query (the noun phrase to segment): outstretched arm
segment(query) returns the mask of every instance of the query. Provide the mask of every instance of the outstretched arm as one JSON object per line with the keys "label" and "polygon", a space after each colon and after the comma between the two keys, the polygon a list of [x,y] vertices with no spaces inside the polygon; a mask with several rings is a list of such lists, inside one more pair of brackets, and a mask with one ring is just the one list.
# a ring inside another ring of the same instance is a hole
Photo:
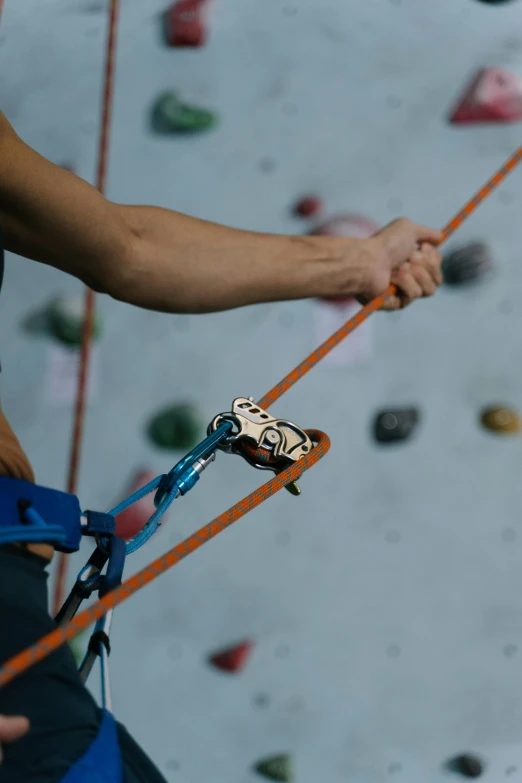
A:
{"label": "outstretched arm", "polygon": [[[95,290],[139,306],[167,312],[210,312],[261,302],[322,296],[374,296],[387,286],[394,271],[411,256],[418,242],[438,244],[441,234],[402,219],[371,240],[261,234],[229,228],[157,207],[119,205],[106,200],[98,191],[83,180],[46,160],[22,141],[0,113],[0,222],[4,230],[6,247],[13,252],[50,265],[75,276]],[[440,278],[440,257],[433,251],[419,257],[420,266],[424,265],[424,282],[406,274],[401,298],[393,306],[401,306],[419,296],[433,293]]]}

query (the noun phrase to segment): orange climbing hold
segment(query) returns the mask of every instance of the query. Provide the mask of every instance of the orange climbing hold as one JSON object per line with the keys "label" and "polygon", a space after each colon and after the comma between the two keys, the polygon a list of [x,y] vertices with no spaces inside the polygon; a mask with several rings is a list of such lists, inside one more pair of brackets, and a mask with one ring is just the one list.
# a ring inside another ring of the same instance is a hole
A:
{"label": "orange climbing hold", "polygon": [[200,47],[204,45],[207,39],[206,10],[207,0],[178,0],[167,10],[165,18],[167,44],[172,47]]}
{"label": "orange climbing hold", "polygon": [[244,668],[252,650],[253,644],[249,639],[236,646],[218,652],[212,655],[209,660],[214,667],[223,671],[233,673],[237,673]]}
{"label": "orange climbing hold", "polygon": [[[141,531],[156,509],[154,503],[154,492],[152,492],[117,515],[116,520],[116,535],[127,541],[132,538]],[[129,496],[151,481],[156,477],[157,473],[142,469],[136,473],[125,494],[125,498]]]}
{"label": "orange climbing hold", "polygon": [[484,409],[481,414],[481,422],[486,429],[499,434],[512,434],[520,432],[522,428],[522,423],[517,411],[506,406],[489,406]]}
{"label": "orange climbing hold", "polygon": [[483,68],[475,76],[460,99],[450,118],[450,122],[454,124],[471,124],[489,122],[511,122],[522,120],[522,76],[497,68]]}

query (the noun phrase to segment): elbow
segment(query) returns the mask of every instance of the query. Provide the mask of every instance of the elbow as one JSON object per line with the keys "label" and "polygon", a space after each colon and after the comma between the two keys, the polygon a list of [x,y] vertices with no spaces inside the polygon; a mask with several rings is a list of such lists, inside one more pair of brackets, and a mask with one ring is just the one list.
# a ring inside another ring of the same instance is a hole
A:
{"label": "elbow", "polygon": [[86,282],[97,293],[109,295],[116,300],[135,304],[136,292],[139,288],[140,268],[140,253],[138,245],[139,241],[131,231],[123,231],[119,237],[117,246],[113,248],[96,275],[94,280]]}
{"label": "elbow", "polygon": [[103,283],[98,289],[99,293],[106,294],[117,301],[133,304],[139,304],[139,298],[138,294],[139,288],[131,266],[127,259],[124,265],[115,264],[109,275],[108,274]]}

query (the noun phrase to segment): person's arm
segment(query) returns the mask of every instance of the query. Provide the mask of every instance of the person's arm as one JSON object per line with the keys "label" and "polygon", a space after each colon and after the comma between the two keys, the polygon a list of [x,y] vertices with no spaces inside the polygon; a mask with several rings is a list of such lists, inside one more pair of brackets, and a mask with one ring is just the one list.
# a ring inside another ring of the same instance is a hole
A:
{"label": "person's arm", "polygon": [[[393,270],[409,258],[418,242],[439,243],[440,233],[403,220],[395,222],[392,234],[403,248],[398,261],[377,236],[372,241],[325,237],[269,235],[229,228],[157,207],[119,205],[108,201],[94,188],[78,177],[46,160],[20,139],[4,116],[0,114],[0,222],[4,230],[6,248],[18,254],[51,265],[77,277],[95,290],[142,307],[169,312],[187,313],[217,311],[254,303],[321,296],[372,296],[377,295],[376,280],[383,280],[387,286]],[[419,258],[429,290],[411,274],[405,280],[402,300],[396,306],[435,290],[440,263],[439,254],[431,252]]]}

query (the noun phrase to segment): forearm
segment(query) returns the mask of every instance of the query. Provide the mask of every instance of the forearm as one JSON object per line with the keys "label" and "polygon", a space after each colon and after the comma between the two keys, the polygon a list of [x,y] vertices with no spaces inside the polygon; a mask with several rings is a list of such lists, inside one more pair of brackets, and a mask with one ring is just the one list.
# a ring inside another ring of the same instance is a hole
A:
{"label": "forearm", "polygon": [[356,264],[349,268],[340,255],[337,241],[327,242],[324,238],[262,234],[229,228],[156,207],[120,206],[120,213],[136,238],[129,273],[117,297],[151,309],[175,312],[205,312],[222,310],[255,303],[327,295],[335,291],[356,289],[360,272]]}

